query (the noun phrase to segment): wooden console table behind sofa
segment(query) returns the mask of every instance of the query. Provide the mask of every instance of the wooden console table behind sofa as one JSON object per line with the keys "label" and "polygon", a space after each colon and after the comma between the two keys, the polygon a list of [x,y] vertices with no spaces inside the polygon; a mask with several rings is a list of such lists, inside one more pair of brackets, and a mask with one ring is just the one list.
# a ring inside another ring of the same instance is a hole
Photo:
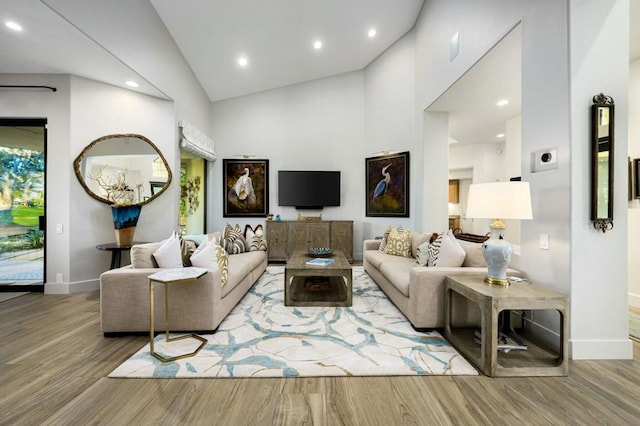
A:
{"label": "wooden console table behind sofa", "polygon": [[344,221],[266,221],[266,230],[268,249],[268,261],[288,261],[295,252],[307,252],[310,248],[321,247],[329,247],[343,253],[349,262],[353,262],[353,221]]}

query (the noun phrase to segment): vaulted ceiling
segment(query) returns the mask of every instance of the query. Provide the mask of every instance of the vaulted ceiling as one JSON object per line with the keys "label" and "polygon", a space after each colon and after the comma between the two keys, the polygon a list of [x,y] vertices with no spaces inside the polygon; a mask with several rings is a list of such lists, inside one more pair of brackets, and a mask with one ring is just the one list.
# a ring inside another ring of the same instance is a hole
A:
{"label": "vaulted ceiling", "polygon": [[[364,68],[414,26],[424,0],[325,0],[318,2],[295,0],[219,0],[213,1],[191,0],[135,0],[149,3],[162,21],[211,101],[224,99],[339,74]],[[127,32],[118,22],[111,22],[93,14],[91,5],[99,3],[104,7],[106,0],[2,0],[0,11],[0,73],[49,73],[72,74],[123,87],[126,80],[134,80],[140,85],[134,90],[159,97],[167,97],[161,90],[148,82],[120,57],[104,47],[111,41],[87,34],[86,28],[98,24],[117,33]],[[434,108],[452,112],[451,134],[461,142],[468,142],[471,136],[477,141],[479,133],[470,126],[473,117],[484,117],[482,121],[487,133],[481,139],[485,141],[494,140],[499,122],[513,115],[520,103],[516,100],[496,118],[489,118],[487,108],[477,101],[470,101],[469,94],[493,100],[487,93],[518,100],[520,95],[509,92],[516,86],[519,91],[519,74],[516,84],[504,76],[518,73],[520,63],[517,42],[491,53],[478,64],[477,70],[464,76],[458,84],[465,90],[453,89],[438,100]],[[640,58],[640,24],[640,1],[631,1],[631,17],[630,58]],[[15,21],[24,27],[20,33],[5,27],[5,21]],[[109,0],[108,7],[126,7],[128,0]],[[505,64],[511,64],[512,73],[505,73]],[[240,58],[246,58],[246,65],[239,64]],[[371,38],[368,33],[373,28],[376,32]],[[322,43],[318,49],[313,46],[316,42]],[[490,77],[501,74],[500,79]]]}

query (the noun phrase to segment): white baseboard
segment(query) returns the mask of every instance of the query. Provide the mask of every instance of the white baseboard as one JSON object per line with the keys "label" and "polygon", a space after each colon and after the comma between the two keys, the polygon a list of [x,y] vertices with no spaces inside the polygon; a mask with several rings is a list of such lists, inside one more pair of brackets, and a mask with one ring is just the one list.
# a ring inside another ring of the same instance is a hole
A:
{"label": "white baseboard", "polygon": [[569,343],[570,345],[570,355],[571,359],[580,360],[612,360],[633,359],[633,342],[629,338],[625,339],[571,339]]}
{"label": "white baseboard", "polygon": [[[633,359],[633,342],[628,338],[624,339],[569,339],[569,355],[570,359],[579,360],[606,360]],[[525,320],[527,330],[531,331],[533,335],[543,343],[558,350],[559,337],[558,333],[530,320]]]}
{"label": "white baseboard", "polygon": [[81,281],[69,283],[45,283],[44,287],[45,291],[44,290],[45,294],[69,294],[93,291],[100,289],[100,284],[99,279],[95,279],[91,280]]}
{"label": "white baseboard", "polygon": [[628,296],[628,304],[632,306],[640,309],[640,294],[629,293]]}

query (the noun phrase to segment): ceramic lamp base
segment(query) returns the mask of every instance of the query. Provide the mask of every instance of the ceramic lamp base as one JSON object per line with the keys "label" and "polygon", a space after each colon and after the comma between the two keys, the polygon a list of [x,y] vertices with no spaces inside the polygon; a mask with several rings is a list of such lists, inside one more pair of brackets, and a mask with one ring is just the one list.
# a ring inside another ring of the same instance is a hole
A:
{"label": "ceramic lamp base", "polygon": [[510,263],[513,253],[513,249],[511,244],[503,238],[502,233],[506,227],[502,222],[498,225],[495,221],[491,226],[491,237],[483,243],[483,255],[488,267],[488,275],[484,281],[493,285],[509,286],[509,283],[506,276],[506,272]]}

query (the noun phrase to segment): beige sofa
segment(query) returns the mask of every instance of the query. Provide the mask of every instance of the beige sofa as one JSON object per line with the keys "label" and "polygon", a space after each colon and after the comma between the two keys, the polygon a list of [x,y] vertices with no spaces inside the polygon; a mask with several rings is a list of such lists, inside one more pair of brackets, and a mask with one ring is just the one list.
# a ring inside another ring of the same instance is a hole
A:
{"label": "beige sofa", "polygon": [[[391,255],[378,250],[381,240],[365,240],[363,244],[363,265],[364,269],[407,318],[416,329],[442,328],[444,317],[444,282],[447,275],[473,274],[487,275],[487,268],[482,253],[482,244],[458,240],[467,254],[462,267],[434,267],[418,266],[416,259],[418,246],[429,239],[430,234],[423,234],[412,231],[411,257],[403,257]],[[452,315],[452,323],[458,326],[476,325],[480,324],[480,312],[478,307],[462,298],[456,297],[453,304]],[[522,275],[517,271],[509,268],[508,275]]]}
{"label": "beige sofa", "polygon": [[[226,316],[249,290],[267,268],[267,251],[252,251],[244,253],[229,255],[228,272],[228,282],[221,286],[221,274],[219,270],[211,271],[194,281],[170,285],[169,292],[170,331],[188,331],[201,332],[214,331]],[[129,333],[150,332],[150,314],[149,275],[159,271],[154,265],[150,255],[158,248],[152,244],[143,249],[134,246],[131,252],[132,264],[143,267],[134,267],[130,265],[103,273],[100,278],[100,302],[102,331],[106,337]],[[155,305],[155,331],[165,331],[164,286],[156,284],[154,293]]]}

